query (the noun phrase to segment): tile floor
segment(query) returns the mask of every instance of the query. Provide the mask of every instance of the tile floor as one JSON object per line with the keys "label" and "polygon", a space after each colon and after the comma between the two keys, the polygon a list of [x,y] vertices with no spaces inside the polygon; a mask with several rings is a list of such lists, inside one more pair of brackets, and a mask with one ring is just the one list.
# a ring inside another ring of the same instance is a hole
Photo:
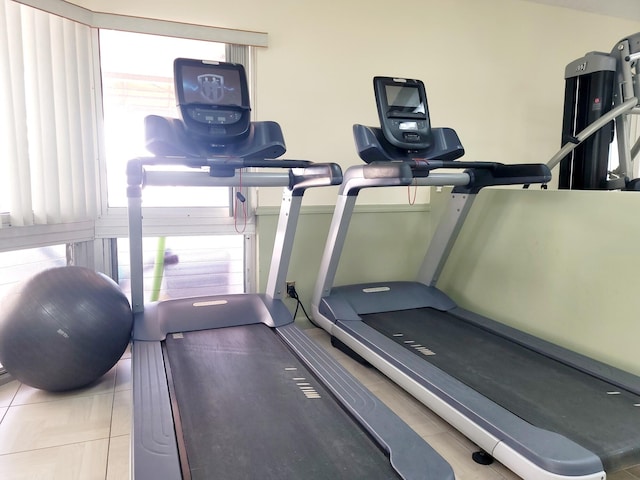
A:
{"label": "tile floor", "polygon": [[[114,368],[92,387],[71,393],[50,394],[13,381],[0,387],[0,480],[30,479],[63,480],[125,480],[129,478],[129,437],[131,418],[131,391],[130,356],[127,352]],[[330,352],[372,391],[429,442],[453,467],[458,480],[484,480],[517,479],[518,477],[498,463],[488,466],[477,465],[470,458],[476,447],[446,423],[374,370],[362,366],[330,346],[327,335],[319,329],[309,329],[308,333]],[[640,480],[640,466],[630,470],[608,476],[608,480]]]}
{"label": "tile floor", "polygon": [[5,480],[49,479],[54,480],[121,480],[129,478],[129,448],[131,408],[131,380],[130,355],[128,351],[112,370],[91,387],[73,392],[56,394],[41,391],[15,381],[0,386],[0,479]]}

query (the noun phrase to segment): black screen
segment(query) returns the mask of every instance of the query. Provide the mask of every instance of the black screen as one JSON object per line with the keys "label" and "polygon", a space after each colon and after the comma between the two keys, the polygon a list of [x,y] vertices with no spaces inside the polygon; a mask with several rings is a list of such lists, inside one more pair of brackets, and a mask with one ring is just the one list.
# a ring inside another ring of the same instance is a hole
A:
{"label": "black screen", "polygon": [[184,104],[234,105],[242,106],[242,93],[240,81],[240,76],[238,71],[225,68],[218,68],[214,65],[205,65],[196,66],[188,65],[181,65],[181,71],[183,99]]}
{"label": "black screen", "polygon": [[425,113],[425,108],[423,103],[421,102],[419,89],[415,86],[385,85],[385,92],[387,99],[387,103],[389,107],[389,112],[420,113]]}

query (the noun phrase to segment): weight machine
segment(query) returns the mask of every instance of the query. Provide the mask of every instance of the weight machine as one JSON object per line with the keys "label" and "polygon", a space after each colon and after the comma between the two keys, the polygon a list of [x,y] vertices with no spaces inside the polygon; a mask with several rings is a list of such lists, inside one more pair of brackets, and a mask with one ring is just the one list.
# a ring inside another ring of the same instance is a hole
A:
{"label": "weight machine", "polygon": [[640,141],[632,116],[640,113],[638,106],[640,93],[637,77],[640,54],[640,32],[619,41],[610,53],[592,52],[568,64],[565,70],[565,90],[562,135],[562,147],[547,164],[551,169],[560,163],[558,188],[567,189],[640,190],[640,184],[634,163],[640,149]]}

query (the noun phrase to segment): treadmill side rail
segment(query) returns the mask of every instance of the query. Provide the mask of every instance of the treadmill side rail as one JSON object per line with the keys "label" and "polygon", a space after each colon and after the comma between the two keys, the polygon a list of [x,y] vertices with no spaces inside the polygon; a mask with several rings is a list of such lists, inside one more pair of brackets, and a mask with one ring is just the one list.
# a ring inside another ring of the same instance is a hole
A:
{"label": "treadmill side rail", "polygon": [[301,330],[292,324],[277,328],[277,331],[303,362],[314,372],[345,408],[389,454],[392,465],[402,479],[415,479],[419,478],[445,480],[454,480],[454,473],[449,464],[394,413],[379,400],[323,349],[317,345]]}
{"label": "treadmill side rail", "polygon": [[132,437],[131,478],[137,480],[155,479],[172,480],[182,479],[177,443],[174,428],[173,417],[160,342],[151,342],[135,341],[132,347],[132,389],[134,405],[144,405],[144,409],[137,409],[137,415],[132,416]]}
{"label": "treadmill side rail", "polygon": [[544,474],[541,478],[575,478],[597,480],[604,478],[604,470],[599,457],[581,446],[561,435],[538,428],[515,416],[497,404],[487,400],[484,396],[405,349],[361,321],[338,321],[332,332],[334,336],[385,374],[394,377],[394,381],[454,426],[483,449],[520,475],[525,471],[538,471]]}

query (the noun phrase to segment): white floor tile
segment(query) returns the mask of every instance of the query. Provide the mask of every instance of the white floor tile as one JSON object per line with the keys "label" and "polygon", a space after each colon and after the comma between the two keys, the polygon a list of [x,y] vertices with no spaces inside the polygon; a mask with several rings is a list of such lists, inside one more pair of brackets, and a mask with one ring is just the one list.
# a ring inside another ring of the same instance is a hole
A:
{"label": "white floor tile", "polygon": [[111,437],[109,445],[109,451],[108,455],[106,480],[126,480],[130,478],[130,435],[122,435],[124,436]]}
{"label": "white floor tile", "polygon": [[0,407],[6,407],[10,406],[20,386],[20,382],[14,380],[1,386],[0,387]]}
{"label": "white floor tile", "polygon": [[68,398],[62,400],[9,407],[0,425],[0,454],[16,453],[24,451],[85,442],[109,437],[113,400],[113,394]]}
{"label": "white floor tile", "polygon": [[104,480],[107,466],[107,452],[109,443],[107,439],[89,441],[63,446],[40,449],[12,454],[0,455],[0,477],[4,480],[31,480],[36,479],[59,480]]}
{"label": "white floor tile", "polygon": [[121,436],[130,434],[131,430],[132,398],[132,394],[131,390],[117,391],[114,395],[113,411],[111,423],[111,437]]}
{"label": "white floor tile", "polygon": [[63,392],[49,392],[31,387],[24,384],[21,385],[11,405],[22,405],[61,400],[63,399],[106,394],[113,393],[115,385],[116,373],[116,367],[114,367],[96,382],[90,386],[80,389]]}
{"label": "white floor tile", "polygon": [[132,380],[131,371],[131,361],[130,357],[126,359],[122,359],[117,363],[115,368],[116,372],[116,376],[115,391],[128,390],[132,389],[131,378]]}

